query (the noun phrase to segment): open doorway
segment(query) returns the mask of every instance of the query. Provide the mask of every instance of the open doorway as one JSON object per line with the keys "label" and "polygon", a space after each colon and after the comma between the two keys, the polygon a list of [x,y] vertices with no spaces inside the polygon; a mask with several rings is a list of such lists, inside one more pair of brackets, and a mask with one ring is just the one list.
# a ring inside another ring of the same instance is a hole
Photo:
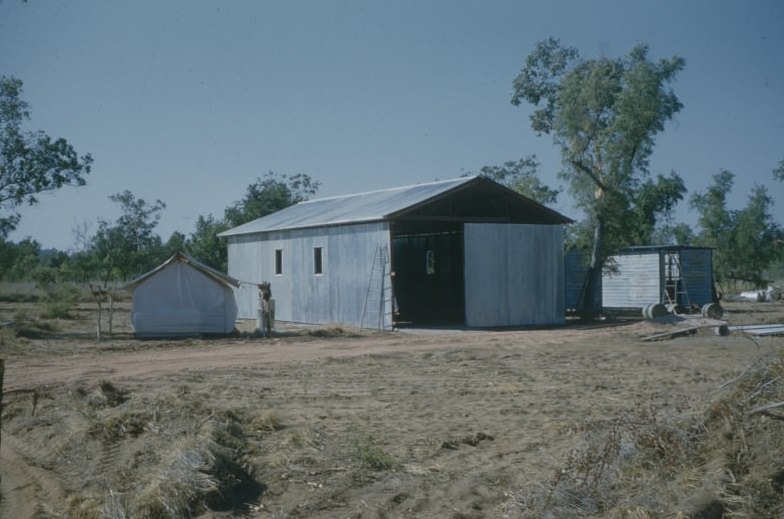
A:
{"label": "open doorway", "polygon": [[400,324],[465,324],[463,234],[461,223],[443,223],[397,222],[394,226],[392,236],[392,252],[393,290],[396,300],[396,322]]}

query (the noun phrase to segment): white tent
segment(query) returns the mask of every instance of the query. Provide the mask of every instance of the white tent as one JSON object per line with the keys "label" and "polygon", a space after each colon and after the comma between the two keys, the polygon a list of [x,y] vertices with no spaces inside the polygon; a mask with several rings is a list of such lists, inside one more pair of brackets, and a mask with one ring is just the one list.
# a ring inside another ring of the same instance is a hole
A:
{"label": "white tent", "polygon": [[125,288],[133,291],[133,303],[131,323],[136,335],[149,337],[172,336],[184,336],[204,334],[225,334],[233,331],[237,314],[237,307],[233,289],[239,286],[239,281],[207,266],[182,253],[176,253],[160,266],[128,283]]}

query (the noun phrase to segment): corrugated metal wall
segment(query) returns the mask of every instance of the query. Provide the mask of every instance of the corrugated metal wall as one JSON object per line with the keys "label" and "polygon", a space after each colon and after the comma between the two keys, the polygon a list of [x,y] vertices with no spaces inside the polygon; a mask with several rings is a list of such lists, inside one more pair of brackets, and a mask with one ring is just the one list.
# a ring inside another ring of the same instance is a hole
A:
{"label": "corrugated metal wall", "polygon": [[[296,230],[230,237],[228,270],[232,276],[245,282],[255,283],[271,281],[272,296],[276,304],[276,320],[311,323],[337,323],[360,326],[375,254],[379,246],[389,248],[389,231],[387,222]],[[248,285],[236,291],[240,318],[256,318],[257,297],[255,287]],[[382,299],[381,305],[384,309],[384,327],[391,328],[392,303],[390,290],[374,291],[374,297]],[[317,246],[322,248],[323,274],[314,274],[314,250]],[[282,274],[275,274],[275,250],[282,250]],[[383,281],[385,287],[391,287],[388,265]]]}
{"label": "corrugated metal wall", "polygon": [[[567,311],[575,312],[579,311],[584,307],[586,294],[584,293],[587,286],[587,279],[589,268],[589,258],[587,258],[579,251],[573,250],[566,253],[565,258],[566,307]],[[602,303],[601,278],[599,278],[599,285],[594,293],[593,302],[593,307],[597,309],[601,308]]]}
{"label": "corrugated metal wall", "polygon": [[466,325],[476,327],[539,325],[562,324],[565,320],[563,234],[562,226],[555,225],[494,224],[464,224]]}
{"label": "corrugated metal wall", "polygon": [[616,272],[604,272],[602,278],[602,303],[605,308],[642,308],[650,304],[661,302],[662,293],[661,274],[661,261],[659,252],[652,253],[634,254],[611,256],[607,261],[614,261],[616,268]]}
{"label": "corrugated metal wall", "polygon": [[[712,249],[684,249],[680,251],[680,259],[681,269],[684,280],[685,289],[688,294],[688,303],[695,305],[702,306],[708,303],[714,302],[714,293],[712,267]],[[679,303],[685,305],[687,301],[679,301]]]}
{"label": "corrugated metal wall", "polygon": [[[713,301],[712,251],[708,249],[670,249],[662,248],[635,254],[624,254],[610,257],[617,265],[617,273],[603,273],[603,306],[607,308],[642,308],[649,304],[669,302],[664,295],[666,278],[671,275],[677,283],[674,296],[678,304],[683,306],[694,305],[702,306]],[[688,298],[683,292],[688,292]]]}
{"label": "corrugated metal wall", "polygon": [[239,235],[228,238],[228,271],[231,276],[243,282],[241,286],[235,290],[235,297],[238,307],[238,319],[255,319],[256,315],[258,292],[256,286],[247,283],[260,283],[263,279],[259,270],[259,264],[261,260],[259,235]]}

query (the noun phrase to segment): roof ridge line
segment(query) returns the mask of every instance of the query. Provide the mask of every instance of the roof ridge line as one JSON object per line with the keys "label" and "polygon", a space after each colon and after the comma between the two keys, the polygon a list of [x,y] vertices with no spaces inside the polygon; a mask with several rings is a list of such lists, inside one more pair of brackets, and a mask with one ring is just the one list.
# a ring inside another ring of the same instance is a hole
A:
{"label": "roof ridge line", "polygon": [[434,185],[444,183],[456,182],[460,180],[464,180],[467,181],[478,176],[477,174],[472,176],[459,177],[448,179],[417,183],[401,186],[378,189],[332,196],[315,198],[302,201],[295,205],[346,198],[358,196],[364,196],[370,194],[405,190],[415,187],[419,187],[429,185]]}

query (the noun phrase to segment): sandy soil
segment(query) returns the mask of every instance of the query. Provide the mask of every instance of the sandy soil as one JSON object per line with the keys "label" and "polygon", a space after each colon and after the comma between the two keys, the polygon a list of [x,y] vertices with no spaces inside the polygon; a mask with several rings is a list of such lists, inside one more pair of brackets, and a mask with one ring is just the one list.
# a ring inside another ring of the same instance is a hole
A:
{"label": "sandy soil", "polygon": [[[272,339],[246,337],[168,341],[138,341],[129,336],[126,305],[115,316],[115,337],[97,343],[93,336],[94,323],[89,307],[37,340],[4,338],[0,346],[6,359],[1,451],[0,517],[277,517],[526,517],[526,491],[553,478],[584,434],[585,426],[645,407],[674,412],[714,400],[722,386],[765,355],[784,352],[784,338],[720,337],[709,326],[692,335],[648,343],[641,338],[698,322],[635,321],[586,327],[574,324],[551,330],[464,331],[428,330],[375,334],[333,327],[280,329]],[[726,318],[732,324],[784,322],[784,303],[728,304]],[[0,321],[20,314],[20,305],[0,305]],[[34,320],[35,306],[21,309]]]}

